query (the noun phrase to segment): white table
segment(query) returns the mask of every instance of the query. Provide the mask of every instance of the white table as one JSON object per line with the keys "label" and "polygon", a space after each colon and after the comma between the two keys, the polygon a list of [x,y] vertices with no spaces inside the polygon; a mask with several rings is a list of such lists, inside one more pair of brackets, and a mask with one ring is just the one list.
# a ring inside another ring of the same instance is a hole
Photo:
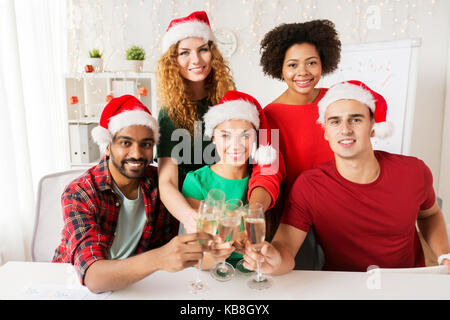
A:
{"label": "white table", "polygon": [[[239,275],[227,282],[219,282],[211,278],[208,272],[202,272],[202,278],[210,288],[207,294],[198,296],[190,294],[187,283],[197,277],[197,270],[192,267],[176,273],[171,273],[159,271],[128,287],[111,293],[106,299],[140,299],[163,300],[279,300],[338,299],[376,300],[381,299],[441,299],[450,300],[450,274],[419,274],[385,271],[373,273],[359,272],[298,271],[293,271],[285,275],[273,277],[274,283],[271,288],[259,291],[248,288],[245,283],[248,277]],[[21,299],[19,294],[24,287],[31,284],[40,284],[69,285],[74,283],[73,267],[68,264],[25,262],[8,262],[0,268],[0,299]]]}

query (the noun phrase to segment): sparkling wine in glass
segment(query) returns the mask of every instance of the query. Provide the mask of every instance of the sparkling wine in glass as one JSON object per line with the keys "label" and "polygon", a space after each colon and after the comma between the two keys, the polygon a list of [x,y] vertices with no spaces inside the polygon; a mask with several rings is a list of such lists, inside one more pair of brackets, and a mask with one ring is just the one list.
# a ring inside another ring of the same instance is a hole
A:
{"label": "sparkling wine in glass", "polygon": [[[226,201],[224,209],[221,214],[219,220],[218,233],[220,238],[225,242],[230,242],[232,243],[236,240],[239,233],[241,222],[241,215],[243,204],[240,199],[231,199]],[[210,270],[211,276],[215,279],[219,281],[228,281],[233,277],[234,273],[234,267],[230,264],[224,260],[219,263]]]}
{"label": "sparkling wine in glass", "polygon": [[[241,224],[239,232],[234,242],[235,252],[239,253],[244,254],[245,249],[245,245],[247,238],[247,233],[245,228],[245,224],[244,220],[247,214],[248,206],[249,206],[247,203],[246,205],[242,207],[241,214]],[[247,269],[244,266],[244,259],[240,259],[237,263],[235,269],[239,272],[244,275],[249,275],[254,273],[255,271]]]}
{"label": "sparkling wine in glass", "polygon": [[[197,232],[203,232],[208,233],[215,236],[217,232],[218,220],[217,210],[212,206],[211,206],[205,201],[200,201],[198,212],[197,223]],[[203,259],[200,259],[197,274],[197,280],[189,282],[191,293],[196,294],[202,293],[207,291],[206,285],[201,279],[201,271],[202,263]],[[204,240],[200,240],[200,244],[202,244],[203,250],[205,252],[210,250],[212,244],[212,240],[205,242]]]}
{"label": "sparkling wine in glass", "polygon": [[[246,230],[248,241],[252,244],[253,250],[259,253],[262,247],[263,243],[265,239],[265,229],[266,231],[264,213],[262,204],[257,203],[253,203],[248,205],[248,209],[245,218],[245,222]],[[272,286],[272,278],[268,276],[262,274],[260,270],[260,263],[257,259],[257,274],[248,280],[247,284],[250,288],[259,290],[266,289]]]}

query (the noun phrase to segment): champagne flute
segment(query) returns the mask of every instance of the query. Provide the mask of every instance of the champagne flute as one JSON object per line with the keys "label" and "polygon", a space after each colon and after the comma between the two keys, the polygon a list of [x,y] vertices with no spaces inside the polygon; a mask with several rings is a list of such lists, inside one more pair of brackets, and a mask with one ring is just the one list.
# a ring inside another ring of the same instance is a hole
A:
{"label": "champagne flute", "polygon": [[[240,199],[231,199],[225,202],[225,206],[219,219],[219,224],[218,229],[219,237],[225,242],[234,242],[238,235],[240,227],[241,219],[241,211],[243,204]],[[211,276],[215,279],[219,281],[228,281],[233,277],[234,273],[234,267],[230,264],[224,260],[223,260],[210,270]]]}
{"label": "champagne flute", "polygon": [[[244,254],[245,248],[245,244],[247,237],[247,233],[245,227],[244,219],[247,214],[249,204],[246,204],[246,205],[242,207],[241,216],[241,224],[239,232],[236,240],[235,241],[236,252],[243,254]],[[242,259],[237,262],[235,269],[239,271],[241,274],[245,275],[249,275],[254,273],[255,271],[245,268],[243,264],[246,260]]]}
{"label": "champagne flute", "polygon": [[[197,223],[197,232],[205,232],[215,236],[217,232],[217,219],[218,221],[217,211],[205,201],[200,201],[198,212]],[[203,258],[199,260],[199,265],[197,273],[197,280],[189,282],[191,293],[196,294],[206,292],[206,286],[200,278],[201,274],[201,270]],[[204,253],[209,250],[212,244],[212,240],[206,241],[200,240],[200,244],[202,244]]]}
{"label": "champagne flute", "polygon": [[205,200],[206,203],[212,207],[215,207],[218,211],[222,210],[225,202],[225,194],[222,190],[218,189],[210,189]]}
{"label": "champagne flute", "polygon": [[[259,253],[262,247],[263,243],[265,239],[265,219],[264,215],[263,206],[259,203],[253,203],[248,205],[247,216],[246,214],[245,221],[246,229],[249,242],[252,244],[253,250]],[[272,286],[272,278],[262,274],[260,270],[260,263],[258,258],[257,263],[257,271],[256,275],[251,278],[247,282],[247,284],[250,288],[260,290],[268,288]]]}

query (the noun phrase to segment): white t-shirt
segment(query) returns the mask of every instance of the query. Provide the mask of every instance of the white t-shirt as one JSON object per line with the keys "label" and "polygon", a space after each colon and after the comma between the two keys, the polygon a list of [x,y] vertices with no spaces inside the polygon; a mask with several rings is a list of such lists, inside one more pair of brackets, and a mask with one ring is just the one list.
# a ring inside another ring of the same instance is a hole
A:
{"label": "white t-shirt", "polygon": [[129,257],[134,251],[141,237],[146,222],[146,218],[143,195],[142,196],[140,187],[139,187],[137,199],[131,200],[125,197],[115,183],[112,186],[121,199],[121,206],[119,214],[117,226],[115,232],[115,236],[109,252],[110,259],[123,259]]}

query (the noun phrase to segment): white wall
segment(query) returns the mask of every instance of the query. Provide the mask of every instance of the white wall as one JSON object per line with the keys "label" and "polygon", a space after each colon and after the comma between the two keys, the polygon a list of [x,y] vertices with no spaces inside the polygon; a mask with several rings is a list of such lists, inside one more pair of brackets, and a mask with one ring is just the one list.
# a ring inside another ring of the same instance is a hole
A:
{"label": "white wall", "polygon": [[[326,17],[335,23],[343,43],[369,42],[408,38],[421,38],[422,44],[419,54],[418,77],[411,154],[424,160],[430,168],[434,177],[434,185],[438,195],[442,197],[444,209],[450,207],[449,175],[450,151],[447,147],[442,155],[442,144],[450,144],[450,116],[447,111],[447,130],[443,136],[444,110],[445,104],[449,38],[450,1],[442,0],[262,0],[255,1],[243,0],[214,1],[188,0],[139,0],[97,1],[69,0],[69,72],[80,71],[88,51],[94,47],[100,47],[104,52],[105,68],[114,71],[123,69],[124,49],[133,44],[143,45],[147,52],[147,59],[144,67],[145,71],[153,71],[155,62],[160,54],[159,45],[161,37],[171,19],[186,15],[195,10],[207,10],[213,29],[217,31],[231,30],[237,36],[237,50],[229,60],[238,89],[253,95],[264,105],[276,98],[285,88],[284,83],[263,76],[259,63],[259,43],[265,33],[280,23],[300,21]],[[450,223],[450,208],[446,213],[446,220]]]}
{"label": "white wall", "polygon": [[[449,52],[447,64],[447,77],[445,93],[444,118],[444,125],[442,139],[442,152],[440,172],[439,187],[439,195],[443,200],[443,204],[442,208],[447,217],[448,229],[448,233],[450,237],[450,192],[450,41],[449,43],[448,52]],[[450,25],[449,30],[450,32]]]}

